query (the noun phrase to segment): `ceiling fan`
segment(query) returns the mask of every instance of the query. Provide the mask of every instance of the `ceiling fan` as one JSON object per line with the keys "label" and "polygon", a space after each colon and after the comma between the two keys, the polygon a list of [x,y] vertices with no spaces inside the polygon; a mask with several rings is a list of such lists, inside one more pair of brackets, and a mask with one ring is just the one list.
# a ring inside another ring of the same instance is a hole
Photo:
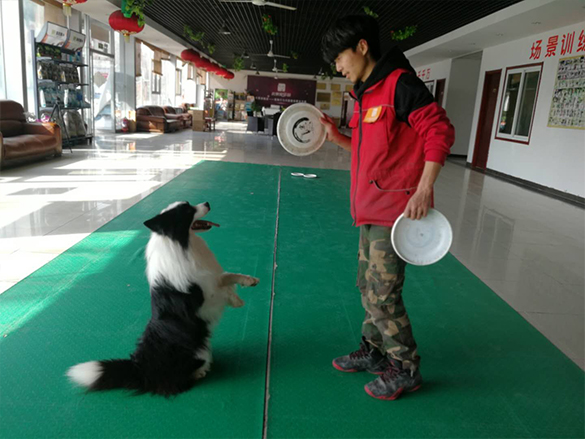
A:
{"label": "ceiling fan", "polygon": [[290,58],[290,56],[280,55],[274,54],[273,49],[273,41],[271,38],[270,43],[270,48],[267,54],[252,54],[255,56],[266,56],[270,58]]}
{"label": "ceiling fan", "polygon": [[272,2],[265,0],[219,0],[220,2],[241,3],[252,3],[253,5],[260,6],[270,6],[278,8],[290,10],[294,11],[298,8]]}
{"label": "ceiling fan", "polygon": [[282,69],[278,69],[277,66],[277,61],[278,60],[274,59],[274,65],[272,69],[273,72],[276,73],[283,72],[283,70]]}

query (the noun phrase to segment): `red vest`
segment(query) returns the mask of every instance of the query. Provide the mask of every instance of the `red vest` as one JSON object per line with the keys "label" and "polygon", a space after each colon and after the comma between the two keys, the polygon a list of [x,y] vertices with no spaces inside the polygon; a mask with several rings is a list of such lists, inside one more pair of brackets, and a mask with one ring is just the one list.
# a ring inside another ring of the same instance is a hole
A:
{"label": "red vest", "polygon": [[395,71],[363,93],[361,105],[357,100],[354,109],[354,115],[349,125],[352,130],[351,197],[351,210],[355,225],[371,224],[391,227],[399,216],[404,212],[408,201],[416,190],[425,164],[424,139],[418,135],[414,128],[396,118],[394,106],[394,95],[398,79],[402,73],[411,74],[407,71],[401,69]]}

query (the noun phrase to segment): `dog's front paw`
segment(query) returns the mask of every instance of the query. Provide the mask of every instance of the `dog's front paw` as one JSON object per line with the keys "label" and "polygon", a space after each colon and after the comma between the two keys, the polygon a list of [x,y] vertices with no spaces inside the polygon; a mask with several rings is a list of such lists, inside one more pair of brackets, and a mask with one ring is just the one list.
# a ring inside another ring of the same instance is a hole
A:
{"label": "dog's front paw", "polygon": [[200,369],[195,372],[194,377],[197,380],[199,380],[205,377],[207,373],[207,371],[203,369]]}
{"label": "dog's front paw", "polygon": [[245,276],[245,278],[243,282],[240,284],[243,286],[252,287],[256,286],[259,282],[260,281],[258,278],[250,276]]}
{"label": "dog's front paw", "polygon": [[235,308],[243,307],[244,306],[244,302],[238,295],[234,294],[232,296],[231,294],[228,300],[229,304],[229,305]]}

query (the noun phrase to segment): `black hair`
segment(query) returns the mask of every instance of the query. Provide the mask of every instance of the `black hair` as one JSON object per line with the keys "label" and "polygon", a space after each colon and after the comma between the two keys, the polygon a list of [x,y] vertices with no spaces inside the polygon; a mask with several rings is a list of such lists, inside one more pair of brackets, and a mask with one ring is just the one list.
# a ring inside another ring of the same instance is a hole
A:
{"label": "black hair", "polygon": [[381,54],[379,32],[379,27],[377,21],[373,17],[366,15],[349,15],[337,20],[327,31],[322,38],[321,44],[324,60],[329,63],[334,62],[338,55],[345,50],[350,48],[355,51],[360,40],[364,39],[367,43],[372,57],[376,61],[380,58]]}

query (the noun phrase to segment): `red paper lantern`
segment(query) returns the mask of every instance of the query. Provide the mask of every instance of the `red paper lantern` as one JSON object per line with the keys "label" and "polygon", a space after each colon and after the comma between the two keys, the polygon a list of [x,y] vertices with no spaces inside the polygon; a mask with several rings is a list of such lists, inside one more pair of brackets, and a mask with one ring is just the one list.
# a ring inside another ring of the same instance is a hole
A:
{"label": "red paper lantern", "polygon": [[208,59],[202,58],[198,64],[196,64],[197,67],[202,69],[208,71],[212,68],[212,63],[207,60]]}
{"label": "red paper lantern", "polygon": [[219,73],[223,70],[219,65],[212,63],[210,63],[210,66],[208,70],[210,72],[219,75]]}
{"label": "red paper lantern", "polygon": [[227,75],[224,77],[229,80],[234,79],[235,76],[233,72],[227,71]]}
{"label": "red paper lantern", "polygon": [[65,16],[70,17],[71,15],[71,6],[77,4],[85,3],[88,0],[63,0],[63,11]]}
{"label": "red paper lantern", "polygon": [[199,54],[199,53],[192,49],[188,49],[183,51],[182,50],[181,57],[183,60],[191,62],[195,64],[202,59],[201,58]]}
{"label": "red paper lantern", "polygon": [[112,13],[109,18],[109,23],[112,28],[117,31],[124,35],[126,41],[128,42],[131,35],[141,32],[145,27],[138,24],[138,18],[135,14],[130,18],[125,17],[121,10],[119,10]]}

